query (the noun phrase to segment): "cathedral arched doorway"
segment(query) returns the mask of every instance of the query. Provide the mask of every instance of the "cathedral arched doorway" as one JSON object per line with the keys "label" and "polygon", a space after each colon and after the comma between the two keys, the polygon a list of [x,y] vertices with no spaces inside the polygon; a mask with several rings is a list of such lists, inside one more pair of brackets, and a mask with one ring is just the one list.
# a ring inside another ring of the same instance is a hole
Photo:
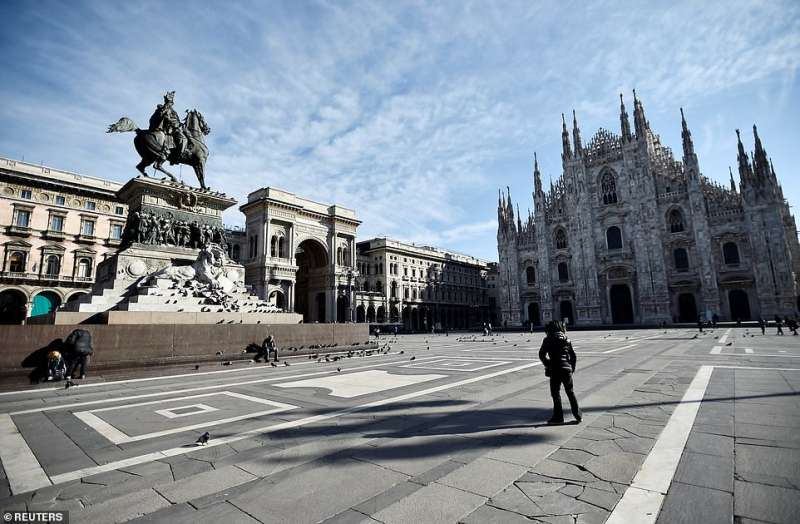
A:
{"label": "cathedral arched doorway", "polygon": [[540,318],[539,307],[538,303],[530,303],[528,306],[528,320],[532,326],[536,326],[540,325]]}
{"label": "cathedral arched doorway", "polygon": [[569,325],[575,324],[572,302],[568,300],[560,301],[560,313],[559,320],[564,321]]}
{"label": "cathedral arched doorway", "polygon": [[359,323],[364,323],[366,318],[366,313],[365,308],[363,305],[359,305],[356,309],[356,321]]}
{"label": "cathedral arched doorway", "polygon": [[338,296],[337,299],[337,322],[342,323],[350,321],[348,314],[349,310],[349,300],[347,296]]}
{"label": "cathedral arched doorway", "polygon": [[698,314],[695,297],[693,293],[681,293],[678,297],[678,318],[679,322],[694,322],[697,320]]}
{"label": "cathedral arched doorway", "polygon": [[729,290],[728,297],[731,316],[731,320],[751,320],[751,313],[748,295],[744,290],[739,289]]}
{"label": "cathedral arched doorway", "polygon": [[284,294],[280,291],[272,291],[269,296],[269,300],[270,304],[280,309],[284,309]]}
{"label": "cathedral arched doorway", "polygon": [[295,253],[295,264],[298,268],[296,275],[296,282],[294,287],[295,299],[295,312],[303,315],[303,321],[307,323],[312,322],[326,322],[325,299],[325,278],[328,262],[327,253],[323,245],[318,240],[308,239],[299,244]]}
{"label": "cathedral arched doorway", "polygon": [[33,307],[31,313],[31,317],[45,315],[55,310],[61,303],[61,299],[55,292],[49,291],[43,291],[35,296],[33,302]]}
{"label": "cathedral arched doorway", "polygon": [[4,291],[0,292],[0,324],[21,324],[25,318],[27,313],[26,304],[27,300],[25,295],[20,291],[13,289],[9,289]]}
{"label": "cathedral arched doorway", "polygon": [[612,324],[628,324],[634,322],[634,315],[632,298],[629,286],[625,284],[616,284],[610,287],[609,294],[610,308],[612,316]]}

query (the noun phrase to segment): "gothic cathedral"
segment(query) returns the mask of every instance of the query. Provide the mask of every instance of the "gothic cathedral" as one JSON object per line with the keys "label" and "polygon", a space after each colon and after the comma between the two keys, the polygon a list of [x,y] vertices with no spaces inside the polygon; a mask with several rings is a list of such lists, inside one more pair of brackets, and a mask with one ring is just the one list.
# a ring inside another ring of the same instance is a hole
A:
{"label": "gothic cathedral", "polygon": [[620,94],[620,135],[601,128],[584,148],[574,111],[571,140],[562,114],[563,174],[545,193],[536,159],[534,163],[534,212],[524,219],[513,209],[510,192],[498,198],[499,292],[497,302],[504,326],[537,325],[552,319],[567,319],[569,324],[584,325],[675,322],[696,322],[699,316],[724,320],[745,320],[797,314],[800,254],[795,221],[754,125],[754,152],[746,153],[737,129],[739,188],[730,173],[730,188],[702,176],[690,132],[681,110],[683,158],[680,162],[650,129],[642,103],[634,91],[633,131]]}

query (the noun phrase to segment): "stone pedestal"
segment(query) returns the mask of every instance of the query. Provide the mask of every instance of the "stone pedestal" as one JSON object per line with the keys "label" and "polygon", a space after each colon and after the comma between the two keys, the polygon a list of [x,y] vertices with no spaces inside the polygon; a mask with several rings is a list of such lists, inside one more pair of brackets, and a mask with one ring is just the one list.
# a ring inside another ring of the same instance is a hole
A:
{"label": "stone pedestal", "polygon": [[224,210],[236,204],[235,200],[224,194],[145,177],[138,177],[131,180],[118,191],[117,197],[128,204],[129,214],[122,241],[122,250],[98,265],[93,294],[56,312],[53,322],[69,321],[131,324],[136,323],[161,323],[167,319],[171,323],[266,323],[268,313],[270,323],[298,323],[300,315],[277,312],[265,302],[247,292],[244,286],[244,266],[226,258],[213,270],[230,289],[224,288],[224,303],[177,286],[176,282],[166,277],[154,279],[150,277],[168,267],[189,266],[195,264],[202,249],[207,246],[226,244],[222,215]]}

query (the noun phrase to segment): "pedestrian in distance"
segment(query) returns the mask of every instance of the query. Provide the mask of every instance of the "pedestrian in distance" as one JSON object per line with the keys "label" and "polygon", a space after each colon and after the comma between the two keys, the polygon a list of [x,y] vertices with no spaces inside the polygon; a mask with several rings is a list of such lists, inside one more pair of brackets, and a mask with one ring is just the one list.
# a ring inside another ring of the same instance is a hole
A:
{"label": "pedestrian in distance", "polygon": [[767,323],[763,317],[759,317],[758,322],[758,324],[761,330],[762,335],[765,335],[766,327]]}
{"label": "pedestrian in distance", "polygon": [[697,323],[698,329],[700,333],[703,333],[703,319],[702,315],[698,315]]}
{"label": "pedestrian in distance", "polygon": [[712,316],[712,327],[715,328],[717,327],[717,324],[719,320],[719,317],[717,313],[714,313]]}
{"label": "pedestrian in distance", "polygon": [[787,317],[786,322],[786,323],[788,327],[792,332],[793,336],[797,336],[798,334],[798,322],[796,318],[794,317]]}
{"label": "pedestrian in distance", "polygon": [[783,324],[783,320],[782,319],[779,315],[775,315],[775,321],[777,330],[776,335],[784,335],[783,329],[782,328]]}
{"label": "pedestrian in distance", "polygon": [[91,334],[87,330],[81,329],[75,329],[70,334],[65,341],[65,345],[69,353],[69,365],[66,375],[67,378],[73,378],[74,370],[79,367],[80,373],[80,379],[86,378],[86,371],[90,361],[90,357],[93,353],[92,340]]}
{"label": "pedestrian in distance", "polygon": [[560,424],[564,422],[560,391],[562,384],[569,400],[572,413],[577,423],[581,423],[582,415],[573,390],[573,377],[576,367],[576,356],[571,343],[566,335],[563,324],[551,320],[545,327],[545,337],[539,352],[539,357],[545,369],[545,374],[550,380],[550,390],[553,402],[553,414],[547,424]]}
{"label": "pedestrian in distance", "polygon": [[[264,340],[261,345],[254,359],[255,362],[260,362],[263,357],[265,363],[269,361],[270,355],[274,350],[275,346],[274,342],[274,338],[272,335],[268,335]],[[275,360],[277,362],[277,354]]]}

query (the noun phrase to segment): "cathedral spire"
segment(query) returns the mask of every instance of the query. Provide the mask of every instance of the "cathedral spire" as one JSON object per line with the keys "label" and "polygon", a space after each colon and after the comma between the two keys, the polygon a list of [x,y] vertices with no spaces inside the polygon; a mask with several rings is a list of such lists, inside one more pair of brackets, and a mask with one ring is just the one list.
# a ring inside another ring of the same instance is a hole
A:
{"label": "cathedral spire", "polygon": [[631,141],[631,133],[629,119],[628,114],[625,107],[622,93],[620,93],[620,117],[621,133],[624,141],[628,142]]}
{"label": "cathedral spire", "polygon": [[581,156],[582,148],[581,138],[580,134],[580,130],[577,123],[576,113],[573,108],[573,137],[575,156]]}
{"label": "cathedral spire", "polygon": [[542,188],[541,175],[539,170],[537,154],[534,151],[534,184],[535,194],[538,195],[542,193]]}
{"label": "cathedral spire", "polygon": [[770,179],[770,168],[768,158],[758,134],[756,125],[754,123],[753,128],[754,139],[755,145],[755,149],[753,157],[753,173],[757,178],[766,179]]}
{"label": "cathedral spire", "polygon": [[736,129],[738,153],[737,157],[739,169],[740,181],[740,187],[748,184],[752,176],[752,170],[750,162],[741,140],[740,130]]}
{"label": "cathedral spire", "polygon": [[691,137],[691,133],[688,128],[684,115],[683,108],[680,108],[681,117],[682,125],[682,136],[684,159],[690,159],[694,154],[694,149],[693,142]]}
{"label": "cathedral spire", "polygon": [[729,166],[730,184],[731,191],[735,193],[736,191],[736,186],[734,178],[732,172],[731,166]]}
{"label": "cathedral spire", "polygon": [[633,90],[634,100],[634,121],[635,131],[637,139],[644,137],[645,131],[648,127],[646,119],[644,114],[644,110],[643,106],[641,102],[637,97],[635,89]]}
{"label": "cathedral spire", "polygon": [[564,113],[562,113],[562,160],[565,161],[571,158],[572,154],[569,137],[569,132],[568,134]]}

